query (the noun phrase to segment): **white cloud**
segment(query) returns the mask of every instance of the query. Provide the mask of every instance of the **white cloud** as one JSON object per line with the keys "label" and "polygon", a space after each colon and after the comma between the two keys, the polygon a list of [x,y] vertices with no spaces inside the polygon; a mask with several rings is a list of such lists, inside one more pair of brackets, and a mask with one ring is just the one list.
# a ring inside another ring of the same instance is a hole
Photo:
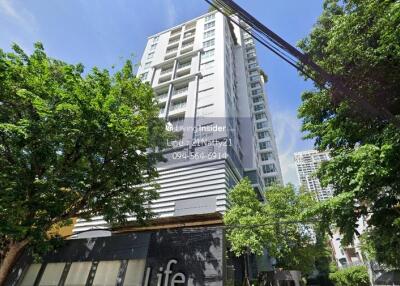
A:
{"label": "white cloud", "polygon": [[7,17],[18,25],[22,27],[27,30],[32,31],[36,29],[36,22],[34,17],[27,9],[22,6],[24,5],[19,5],[17,1],[5,0],[0,0],[0,14],[2,14]]}
{"label": "white cloud", "polygon": [[302,135],[300,130],[301,126],[301,123],[297,116],[287,111],[281,112],[275,112],[273,115],[273,121],[274,129],[279,156],[282,173],[283,177],[285,183],[291,183],[297,186],[300,184],[297,177],[296,168],[294,161],[294,152],[302,150],[302,145],[307,148],[307,142],[301,140]]}
{"label": "white cloud", "polygon": [[176,11],[175,5],[174,4],[172,0],[167,0],[165,1],[166,9],[167,23],[168,27],[171,27],[175,25],[177,16]]}

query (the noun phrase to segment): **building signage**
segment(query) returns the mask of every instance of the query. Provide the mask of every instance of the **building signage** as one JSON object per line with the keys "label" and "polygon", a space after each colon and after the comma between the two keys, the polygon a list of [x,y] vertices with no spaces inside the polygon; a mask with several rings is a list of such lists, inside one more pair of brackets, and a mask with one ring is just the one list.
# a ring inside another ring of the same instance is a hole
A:
{"label": "building signage", "polygon": [[[174,259],[170,259],[172,260],[169,260],[166,266],[165,270],[163,270],[163,267],[160,267],[158,272],[157,275],[157,286],[169,286],[184,285],[186,282],[186,276],[182,273],[178,272],[174,273],[172,269],[173,265],[178,263],[178,261]],[[150,286],[149,282],[150,280],[151,271],[152,271],[151,267],[147,267],[145,275],[145,281],[144,286]]]}

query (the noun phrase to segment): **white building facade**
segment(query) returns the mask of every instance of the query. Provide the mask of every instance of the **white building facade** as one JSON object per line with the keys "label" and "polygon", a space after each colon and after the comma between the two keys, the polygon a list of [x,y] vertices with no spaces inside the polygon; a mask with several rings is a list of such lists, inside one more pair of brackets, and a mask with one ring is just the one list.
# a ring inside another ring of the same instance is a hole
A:
{"label": "white building facade", "polygon": [[[298,152],[294,154],[295,162],[297,168],[297,172],[300,183],[310,192],[313,193],[318,201],[322,201],[331,198],[333,195],[333,188],[330,186],[323,188],[315,174],[322,162],[330,160],[329,152],[322,152],[314,150],[307,150],[309,151]],[[359,239],[356,237],[351,245],[346,246],[342,245],[342,236],[338,230],[334,228],[332,238],[330,239],[330,243],[332,251],[332,255],[340,268],[363,263],[361,252]],[[364,219],[360,219],[359,218],[357,232],[362,233],[366,227]]]}
{"label": "white building facade", "polygon": [[[271,117],[264,88],[264,80],[260,73],[253,38],[238,27],[233,25],[220,12],[211,12],[150,37],[145,48],[137,74],[152,86],[160,106],[160,116],[169,122],[167,126],[179,136],[164,153],[168,162],[158,164],[159,176],[157,181],[160,186],[158,199],[152,203],[152,209],[159,218],[218,212],[223,213],[229,205],[227,198],[228,192],[239,180],[246,176],[250,178],[261,200],[263,197],[261,189],[274,182],[282,183],[278,154],[271,122]],[[74,231],[82,231],[106,225],[100,216],[89,221],[79,220],[75,226]]]}

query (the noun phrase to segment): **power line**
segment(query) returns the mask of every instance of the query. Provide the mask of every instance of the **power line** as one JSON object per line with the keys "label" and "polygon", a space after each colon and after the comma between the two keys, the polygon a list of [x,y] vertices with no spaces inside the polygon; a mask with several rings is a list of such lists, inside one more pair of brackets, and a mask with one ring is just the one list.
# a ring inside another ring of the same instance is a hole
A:
{"label": "power line", "polygon": [[[302,73],[307,77],[313,80],[319,88],[327,89],[332,88],[331,98],[333,103],[337,104],[343,101],[346,97],[356,103],[352,107],[359,110],[359,114],[365,116],[365,112],[374,115],[379,119],[393,123],[400,128],[400,123],[391,112],[390,112],[383,106],[378,107],[374,106],[359,96],[354,96],[354,92],[344,86],[341,80],[330,74],[312,60],[308,55],[304,54],[291,45],[278,35],[269,29],[249,13],[231,0],[204,0],[210,5],[223,14],[229,21],[234,23],[268,49]],[[315,72],[317,76],[313,76],[305,70],[305,66]],[[235,14],[239,19],[237,22],[230,14]],[[244,27],[239,21],[246,23],[250,28]]]}

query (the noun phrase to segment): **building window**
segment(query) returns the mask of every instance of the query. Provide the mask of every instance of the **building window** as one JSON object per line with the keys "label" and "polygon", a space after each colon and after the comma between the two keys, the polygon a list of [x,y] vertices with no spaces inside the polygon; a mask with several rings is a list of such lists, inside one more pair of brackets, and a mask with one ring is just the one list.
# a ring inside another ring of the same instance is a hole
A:
{"label": "building window", "polygon": [[250,76],[250,81],[255,81],[259,80],[259,76],[258,75],[256,76]]}
{"label": "building window", "polygon": [[255,114],[255,116],[256,120],[260,120],[261,119],[266,118],[266,117],[265,113],[259,113]]}
{"label": "building window", "polygon": [[205,59],[209,59],[209,58],[214,56],[214,51],[216,50],[212,49],[211,50],[203,51],[201,54],[201,60],[204,61]]}
{"label": "building window", "polygon": [[263,109],[264,107],[264,105],[263,104],[259,104],[254,106],[254,111],[259,111]]}
{"label": "building window", "polygon": [[272,152],[267,152],[265,153],[261,153],[261,157],[260,155],[262,161],[266,161],[274,159],[274,157]]}
{"label": "building window", "polygon": [[204,39],[206,39],[214,36],[215,34],[215,30],[213,30],[215,29],[204,32]]}
{"label": "building window", "polygon": [[143,79],[143,81],[147,79],[148,73],[149,72],[146,72],[144,73],[139,76],[142,81]]}
{"label": "building window", "polygon": [[159,36],[156,36],[152,38],[152,42],[154,43],[158,41],[159,40]]}
{"label": "building window", "polygon": [[148,69],[150,66],[152,62],[150,61],[151,62],[146,62],[144,66],[144,69]]}
{"label": "building window", "polygon": [[262,92],[262,90],[260,89],[255,89],[257,90],[252,90],[251,94],[252,92],[252,96],[253,95],[261,94]]}
{"label": "building window", "polygon": [[262,102],[263,101],[263,97],[262,96],[258,96],[253,98],[253,103]]}
{"label": "building window", "polygon": [[93,282],[93,285],[115,285],[117,281],[117,278],[121,263],[120,261],[100,261],[97,267],[97,268]]}
{"label": "building window", "polygon": [[205,18],[205,22],[207,22],[215,19],[215,14],[210,14],[212,15],[207,15]]}
{"label": "building window", "polygon": [[276,169],[274,164],[265,164],[267,165],[263,165],[262,168],[264,174],[276,172]]}
{"label": "building window", "polygon": [[47,263],[46,267],[40,280],[40,281],[39,285],[58,285],[61,278],[61,276],[65,267],[65,263]]}
{"label": "building window", "polygon": [[259,139],[263,139],[269,137],[270,137],[269,132],[267,131],[263,131],[261,132],[257,132],[258,138]]}
{"label": "building window", "polygon": [[203,42],[203,48],[205,48],[209,47],[214,46],[215,42],[215,41],[216,40],[213,39]]}
{"label": "building window", "polygon": [[65,285],[85,285],[91,268],[92,266],[92,262],[73,262],[70,267],[68,274],[66,278]]}
{"label": "building window", "polygon": [[157,43],[155,43],[150,46],[150,51],[154,51],[156,49]]}
{"label": "building window", "polygon": [[147,57],[148,59],[152,59],[154,55],[154,52],[149,52]]}
{"label": "building window", "polygon": [[204,25],[204,30],[210,29],[211,28],[215,26],[215,21],[210,22],[206,23]]}
{"label": "building window", "polygon": [[263,122],[258,122],[256,123],[257,129],[263,129],[268,127],[267,122],[268,121],[261,121]]}
{"label": "building window", "polygon": [[260,150],[263,150],[268,148],[272,148],[271,142],[269,141],[263,141],[265,142],[260,142],[259,144]]}
{"label": "building window", "polygon": [[271,185],[277,181],[276,177],[265,177],[264,179],[264,183],[266,186],[270,186]]}
{"label": "building window", "polygon": [[41,268],[41,264],[31,264],[28,269],[24,275],[22,282],[19,284],[18,285],[24,286],[33,285],[33,283],[35,280]]}

